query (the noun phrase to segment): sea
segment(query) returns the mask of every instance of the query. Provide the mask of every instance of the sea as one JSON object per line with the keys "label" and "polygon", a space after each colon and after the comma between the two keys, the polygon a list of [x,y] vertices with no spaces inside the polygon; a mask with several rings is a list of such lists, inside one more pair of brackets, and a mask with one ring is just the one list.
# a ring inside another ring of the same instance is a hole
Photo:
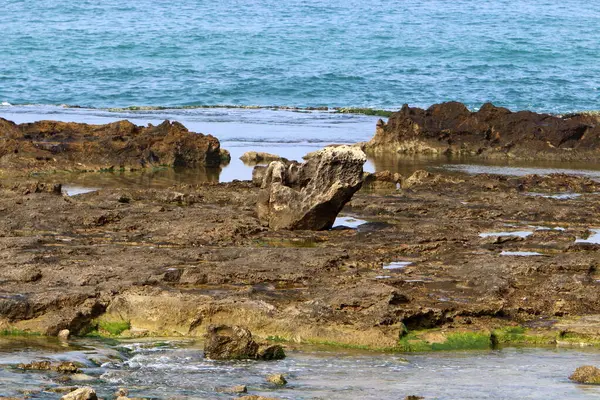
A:
{"label": "sea", "polygon": [[397,109],[405,103],[422,107],[448,100],[460,101],[475,109],[488,100],[499,106],[543,112],[562,113],[600,108],[600,8],[595,1],[583,0],[452,0],[403,1],[399,0],[223,0],[219,1],[115,0],[0,0],[0,103],[18,105],[67,105],[94,108],[114,108],[136,106],[167,107],[209,105],[319,107],[352,107]]}

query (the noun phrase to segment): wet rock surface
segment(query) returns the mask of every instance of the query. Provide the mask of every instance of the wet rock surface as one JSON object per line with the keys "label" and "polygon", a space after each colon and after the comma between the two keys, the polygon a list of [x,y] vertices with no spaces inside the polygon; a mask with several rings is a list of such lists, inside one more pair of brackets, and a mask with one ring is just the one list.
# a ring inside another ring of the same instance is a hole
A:
{"label": "wet rock surface", "polygon": [[577,368],[574,372],[569,378],[571,380],[578,383],[589,384],[596,384],[600,385],[600,369],[596,367],[592,366],[584,366]]}
{"label": "wet rock surface", "polygon": [[[0,328],[54,335],[67,328],[74,335],[84,333],[93,325],[120,336],[202,336],[209,325],[243,325],[259,338],[277,337],[289,340],[395,347],[402,332],[436,327],[443,333],[468,330],[484,331],[512,323],[562,333],[598,338],[600,322],[593,318],[600,308],[598,264],[600,244],[575,242],[600,226],[600,184],[589,179],[564,175],[515,177],[479,175],[467,177],[454,174],[417,175],[408,186],[388,191],[358,191],[342,212],[370,222],[351,229],[320,231],[266,229],[259,220],[255,208],[261,190],[247,181],[224,184],[180,185],[169,189],[127,188],[128,202],[121,202],[124,190],[106,189],[69,198],[46,191],[22,191],[29,182],[0,182]],[[577,192],[580,197],[566,200],[526,195],[530,192],[552,193]],[[501,256],[502,251],[540,252],[540,257]],[[382,266],[399,261],[412,262],[401,269],[387,270]],[[492,233],[531,231],[508,239]],[[172,200],[182,194],[186,201]]]}
{"label": "wet rock surface", "polygon": [[600,119],[596,116],[585,114],[566,115],[561,117],[525,111],[513,112],[505,108],[486,103],[476,112],[470,112],[463,103],[449,102],[433,105],[426,110],[406,105],[399,111],[391,115],[387,123],[380,121],[377,126],[376,133],[372,140],[365,145],[366,152],[386,152],[414,154],[444,154],[477,156],[486,158],[505,157],[525,159],[584,160],[600,160]]}
{"label": "wet rock surface", "polygon": [[272,229],[313,230],[322,230],[331,228],[338,214],[344,206],[361,187],[363,174],[363,165],[366,161],[366,157],[362,151],[349,145],[325,148],[305,156],[306,162],[302,164],[286,164],[282,162],[272,162],[265,170],[258,199],[257,212],[261,222]]}
{"label": "wet rock surface", "polygon": [[250,331],[243,327],[239,326],[217,325],[212,325],[207,328],[206,339],[204,347],[204,353],[205,357],[215,360],[240,360],[244,359],[275,360],[285,358],[285,353],[282,347],[278,345],[259,344],[254,340]]}
{"label": "wet rock surface", "polygon": [[0,118],[0,168],[5,169],[52,170],[64,170],[135,169],[164,166],[177,167],[193,167],[218,166],[229,159],[228,153],[221,149],[219,141],[213,136],[190,132],[181,123],[166,121],[156,126],[140,127],[125,120],[104,125],[95,125],[49,121],[19,124]]}

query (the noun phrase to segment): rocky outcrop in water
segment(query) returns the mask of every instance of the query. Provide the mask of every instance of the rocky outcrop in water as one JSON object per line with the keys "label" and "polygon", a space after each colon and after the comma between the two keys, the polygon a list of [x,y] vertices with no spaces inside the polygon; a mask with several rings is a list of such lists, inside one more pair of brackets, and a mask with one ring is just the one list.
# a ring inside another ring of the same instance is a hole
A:
{"label": "rocky outcrop in water", "polygon": [[212,325],[207,328],[206,339],[204,349],[205,357],[215,360],[257,359],[264,360],[282,359],[286,357],[282,347],[278,345],[260,345],[254,340],[250,331],[243,327],[238,326],[216,325]]}
{"label": "rocky outcrop in water", "polygon": [[426,110],[406,105],[399,111],[391,115],[387,123],[380,120],[377,125],[376,133],[372,140],[364,145],[365,152],[382,153],[388,152],[410,154],[464,155],[493,158],[504,157],[526,159],[582,160],[580,159],[600,160],[600,116],[589,114],[578,114],[559,117],[547,114],[540,114],[528,111],[511,112],[510,110],[485,103],[478,112],[471,112],[464,104],[456,102],[434,104]]}
{"label": "rocky outcrop in water", "polygon": [[273,229],[308,230],[322,230],[331,228],[338,214],[344,206],[361,187],[363,175],[363,165],[366,161],[366,155],[359,149],[348,146],[338,146],[323,149],[305,156],[306,162],[302,164],[286,164],[282,162],[272,162],[264,172],[257,208],[259,218],[263,224]]}
{"label": "rocky outcrop in water", "polygon": [[218,139],[212,136],[191,132],[178,122],[165,121],[157,126],[150,125],[146,127],[137,126],[125,120],[103,125],[94,125],[53,121],[43,121],[19,124],[0,118],[0,168],[48,169],[73,170],[123,169],[136,169],[161,166],[190,167],[218,166],[224,161],[229,161],[229,153],[221,149]]}
{"label": "rocky outcrop in water", "polygon": [[574,372],[569,378],[571,380],[578,383],[589,384],[600,384],[600,369],[596,367],[592,366],[583,366],[577,368]]}

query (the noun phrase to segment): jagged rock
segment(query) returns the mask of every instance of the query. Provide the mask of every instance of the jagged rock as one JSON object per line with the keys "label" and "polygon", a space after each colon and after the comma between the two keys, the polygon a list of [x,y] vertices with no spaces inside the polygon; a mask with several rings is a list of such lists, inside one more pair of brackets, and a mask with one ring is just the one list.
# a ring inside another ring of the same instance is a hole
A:
{"label": "jagged rock", "polygon": [[258,215],[262,223],[273,229],[292,229],[321,230],[331,228],[337,215],[354,194],[362,186],[363,165],[366,161],[366,156],[360,149],[349,146],[330,147],[308,154],[306,163],[287,165],[278,161],[272,162],[266,169],[262,183],[257,206]]}
{"label": "jagged rock", "polygon": [[0,164],[14,167],[43,169],[48,168],[59,168],[83,170],[100,169],[112,170],[122,168],[136,169],[154,166],[195,167],[204,166],[216,166],[229,159],[228,153],[221,151],[219,142],[214,136],[193,133],[177,122],[165,121],[157,126],[139,127],[126,120],[102,125],[94,125],[53,121],[41,121],[17,125],[10,121],[0,119]]}
{"label": "jagged rock", "polygon": [[82,387],[61,397],[61,400],[97,400],[97,396],[95,390],[90,387]]}
{"label": "jagged rock", "polygon": [[243,327],[238,326],[216,325],[210,325],[207,329],[205,346],[204,349],[205,357],[216,360],[247,359],[272,360],[285,358],[285,354],[283,348],[278,345],[273,345],[259,344],[255,342],[250,331]]}
{"label": "jagged rock", "polygon": [[278,155],[263,152],[249,151],[245,153],[239,158],[245,163],[250,164],[255,164],[267,162],[277,161],[281,161],[287,164],[288,160]]}
{"label": "jagged rock", "polygon": [[287,380],[285,378],[283,374],[273,374],[266,377],[267,381],[273,384],[277,385],[282,386],[287,384]]}
{"label": "jagged rock", "polygon": [[600,369],[596,367],[592,366],[583,366],[577,368],[574,372],[569,378],[571,380],[578,383],[589,384],[600,384]]}
{"label": "jagged rock", "polygon": [[546,114],[539,114],[528,111],[511,112],[510,110],[487,103],[477,112],[470,112],[464,104],[456,102],[449,102],[433,105],[425,110],[404,105],[401,110],[391,115],[387,123],[380,120],[377,125],[375,135],[372,140],[364,145],[365,151],[378,153],[385,152],[413,154],[421,153],[440,154],[455,154],[488,157],[508,157],[527,159],[559,159],[563,160],[584,159],[600,159],[600,118],[583,114],[559,117]]}
{"label": "jagged rock", "polygon": [[246,396],[243,396],[238,398],[238,400],[280,400],[277,398],[267,397],[256,395],[250,395]]}

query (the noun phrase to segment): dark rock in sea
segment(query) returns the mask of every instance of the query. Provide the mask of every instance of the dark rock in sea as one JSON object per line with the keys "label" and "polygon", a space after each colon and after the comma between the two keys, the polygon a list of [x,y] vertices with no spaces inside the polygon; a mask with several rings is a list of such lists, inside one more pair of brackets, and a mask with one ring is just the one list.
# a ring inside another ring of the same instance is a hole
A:
{"label": "dark rock in sea", "polygon": [[285,355],[283,348],[278,345],[260,345],[254,340],[250,331],[243,327],[238,326],[216,325],[211,325],[207,328],[206,339],[204,349],[205,357],[216,360],[252,359],[267,360],[284,359]]}
{"label": "dark rock in sea", "polygon": [[265,171],[263,178],[257,206],[258,216],[262,223],[273,229],[308,230],[322,230],[331,228],[338,214],[344,206],[361,187],[363,175],[363,165],[366,161],[366,156],[359,148],[348,146],[330,147],[308,154],[305,163],[287,165],[282,162],[272,162]]}
{"label": "dark rock in sea", "polygon": [[213,136],[194,133],[189,131],[181,123],[165,121],[157,126],[137,126],[126,120],[103,125],[93,125],[52,121],[40,121],[32,123],[17,124],[0,118],[0,167],[34,169],[101,170],[136,169],[157,166],[190,167],[218,166],[224,161],[228,161],[229,155],[220,149],[220,142]]}
{"label": "dark rock in sea", "polygon": [[569,378],[571,380],[578,383],[589,384],[600,384],[600,369],[596,367],[592,366],[583,366],[577,368],[574,372]]}
{"label": "dark rock in sea", "polygon": [[495,106],[489,103],[484,104],[478,112],[471,112],[464,104],[456,102],[434,104],[426,110],[406,105],[399,111],[391,115],[387,123],[380,120],[377,125],[376,133],[372,140],[364,145],[365,152],[382,153],[388,152],[412,154],[423,153],[427,154],[464,155],[493,158],[504,157],[524,159],[546,159],[563,160],[600,159],[600,117],[586,114],[575,114],[562,117],[525,111],[513,112],[505,108]]}

